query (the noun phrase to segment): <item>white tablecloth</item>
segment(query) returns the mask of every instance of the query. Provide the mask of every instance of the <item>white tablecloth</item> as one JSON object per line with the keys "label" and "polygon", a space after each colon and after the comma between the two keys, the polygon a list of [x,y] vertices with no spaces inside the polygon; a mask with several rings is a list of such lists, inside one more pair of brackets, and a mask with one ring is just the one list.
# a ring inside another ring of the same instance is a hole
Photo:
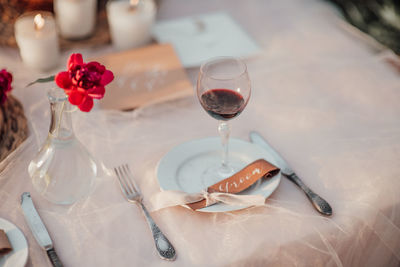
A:
{"label": "white tablecloth", "polygon": [[[147,199],[159,190],[156,174],[156,166],[161,157],[174,146],[188,140],[217,135],[216,122],[202,110],[195,97],[173,101],[128,112],[94,110],[88,114],[77,112],[74,119],[76,133],[103,167],[93,191],[88,198],[68,207],[52,205],[38,195],[33,189],[27,170],[28,163],[46,136],[49,123],[49,112],[46,90],[50,85],[38,85],[28,88],[24,87],[27,82],[44,75],[27,69],[21,62],[18,51],[8,48],[0,48],[0,68],[7,67],[14,75],[14,94],[23,104],[30,123],[31,136],[9,159],[7,167],[0,175],[0,216],[11,221],[21,228],[29,243],[29,266],[50,266],[46,255],[34,239],[23,218],[19,204],[21,192],[29,191],[54,241],[55,247],[65,266],[369,266],[399,266],[400,255],[400,74],[384,60],[397,57],[348,26],[340,18],[338,12],[324,1],[310,0],[241,1],[183,0],[163,0],[158,15],[159,20],[223,10],[229,13],[262,46],[262,53],[246,60],[253,85],[252,98],[245,111],[232,122],[232,136],[247,140],[249,131],[256,130],[263,134],[283,155],[308,185],[331,203],[335,214],[329,218],[320,216],[312,207],[302,192],[285,178],[264,206],[223,214],[207,214],[192,211],[182,207],[169,208],[152,213],[153,217],[174,245],[178,254],[176,262],[161,261],[156,254],[150,232],[140,210],[124,199],[109,168],[125,162],[129,163],[137,181]],[[112,51],[110,46],[93,50],[81,50],[85,58]],[[194,83],[198,69],[188,69],[188,73]]]}

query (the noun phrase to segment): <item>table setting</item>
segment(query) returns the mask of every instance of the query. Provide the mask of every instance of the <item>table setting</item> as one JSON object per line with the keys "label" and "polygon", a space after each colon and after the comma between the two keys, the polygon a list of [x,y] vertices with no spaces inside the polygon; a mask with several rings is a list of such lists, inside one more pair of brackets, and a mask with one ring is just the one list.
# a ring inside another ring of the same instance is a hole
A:
{"label": "table setting", "polygon": [[[0,168],[0,266],[324,266],[397,266],[400,262],[400,154],[399,57],[391,50],[344,21],[339,9],[331,3],[317,0],[259,1],[203,1],[163,0],[117,1],[57,0],[52,5],[54,10],[27,10],[14,19],[14,37],[17,45],[0,46],[1,119],[6,123],[1,125],[2,146]],[[94,44],[98,31],[107,31],[109,42]],[[77,27],[73,22],[83,9],[90,10]],[[65,39],[73,46],[61,46]]]}

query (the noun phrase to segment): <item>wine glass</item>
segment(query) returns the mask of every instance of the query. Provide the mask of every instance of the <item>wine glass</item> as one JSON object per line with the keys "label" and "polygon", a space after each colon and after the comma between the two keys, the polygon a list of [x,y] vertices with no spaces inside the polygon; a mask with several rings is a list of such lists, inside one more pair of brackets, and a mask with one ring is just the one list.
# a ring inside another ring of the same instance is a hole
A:
{"label": "wine glass", "polygon": [[251,86],[246,64],[238,58],[232,57],[218,57],[209,60],[203,64],[200,68],[197,84],[197,95],[201,105],[209,115],[219,121],[218,131],[221,138],[222,146],[222,156],[220,164],[216,163],[215,166],[211,166],[205,170],[202,176],[204,185],[209,186],[218,181],[233,175],[238,169],[228,161],[228,144],[230,132],[229,120],[234,118],[240,114],[246,106],[251,94]]}

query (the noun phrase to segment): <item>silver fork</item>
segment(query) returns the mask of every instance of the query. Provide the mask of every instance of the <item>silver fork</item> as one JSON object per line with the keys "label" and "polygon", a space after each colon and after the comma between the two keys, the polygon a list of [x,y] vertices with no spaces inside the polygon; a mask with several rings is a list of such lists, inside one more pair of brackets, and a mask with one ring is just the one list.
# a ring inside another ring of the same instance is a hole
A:
{"label": "silver fork", "polygon": [[143,198],[134,181],[132,174],[127,164],[123,164],[123,165],[113,168],[118,178],[120,185],[122,191],[125,196],[129,202],[133,202],[139,205],[142,209],[148,224],[152,232],[156,248],[161,258],[167,260],[175,260],[176,256],[175,249],[156,224],[150,215],[148,211],[142,202]]}

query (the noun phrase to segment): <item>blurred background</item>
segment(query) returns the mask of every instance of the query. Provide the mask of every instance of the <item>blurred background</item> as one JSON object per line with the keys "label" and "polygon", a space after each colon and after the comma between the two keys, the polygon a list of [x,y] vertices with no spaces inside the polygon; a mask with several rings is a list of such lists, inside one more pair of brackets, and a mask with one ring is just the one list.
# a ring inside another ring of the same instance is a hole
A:
{"label": "blurred background", "polygon": [[398,54],[400,53],[400,1],[396,0],[331,0],[342,12],[347,21],[364,32],[372,36],[381,43],[390,48]]}
{"label": "blurred background", "polygon": [[[344,19],[362,31],[370,35],[384,45],[390,48],[396,53],[400,54],[400,1],[396,0],[320,0],[331,2],[343,15]],[[26,11],[41,10],[53,11],[53,0],[0,0],[0,14],[1,18],[0,25],[0,45],[12,46],[16,46],[13,25],[17,17]],[[61,49],[84,45],[99,45],[110,42],[105,7],[107,0],[98,0],[98,15],[95,33],[88,39],[77,42],[73,42],[63,39],[60,40],[61,44]],[[160,5],[163,0],[157,0],[155,4]]]}

